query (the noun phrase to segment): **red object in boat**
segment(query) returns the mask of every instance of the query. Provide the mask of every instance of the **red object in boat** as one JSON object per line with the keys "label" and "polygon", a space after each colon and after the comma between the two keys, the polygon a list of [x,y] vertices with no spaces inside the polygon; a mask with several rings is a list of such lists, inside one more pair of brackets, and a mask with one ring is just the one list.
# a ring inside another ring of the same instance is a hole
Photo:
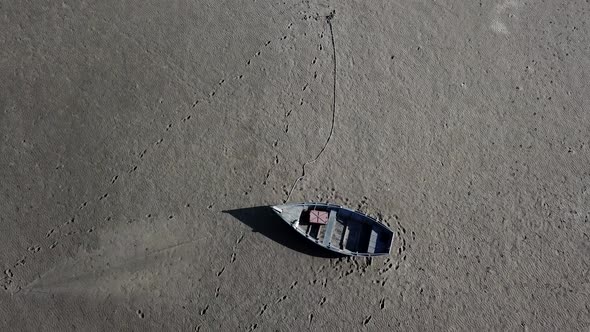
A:
{"label": "red object in boat", "polygon": [[329,216],[328,212],[326,211],[310,210],[309,217],[309,219],[310,223],[319,224],[323,224],[323,225],[327,224]]}

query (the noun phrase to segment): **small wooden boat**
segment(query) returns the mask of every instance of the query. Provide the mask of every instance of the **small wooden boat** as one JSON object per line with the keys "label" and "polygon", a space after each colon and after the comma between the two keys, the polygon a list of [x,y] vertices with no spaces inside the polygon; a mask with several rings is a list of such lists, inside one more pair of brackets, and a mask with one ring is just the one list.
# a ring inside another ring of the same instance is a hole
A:
{"label": "small wooden boat", "polygon": [[378,256],[390,254],[391,244],[394,238],[394,233],[384,224],[360,212],[336,205],[320,203],[298,203],[272,206],[273,211],[292,227],[312,242],[334,252],[344,255],[355,256]]}

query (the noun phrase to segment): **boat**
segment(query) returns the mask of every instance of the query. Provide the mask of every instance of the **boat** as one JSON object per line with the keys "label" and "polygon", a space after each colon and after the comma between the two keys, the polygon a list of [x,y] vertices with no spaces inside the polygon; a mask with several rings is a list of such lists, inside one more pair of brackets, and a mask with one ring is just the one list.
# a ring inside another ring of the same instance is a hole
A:
{"label": "boat", "polygon": [[391,250],[391,245],[394,238],[394,232],[381,222],[359,211],[355,211],[342,206],[324,203],[297,203],[271,206],[272,210],[285,222],[302,235],[306,237],[309,241],[336,253],[349,256],[379,256],[388,255]]}

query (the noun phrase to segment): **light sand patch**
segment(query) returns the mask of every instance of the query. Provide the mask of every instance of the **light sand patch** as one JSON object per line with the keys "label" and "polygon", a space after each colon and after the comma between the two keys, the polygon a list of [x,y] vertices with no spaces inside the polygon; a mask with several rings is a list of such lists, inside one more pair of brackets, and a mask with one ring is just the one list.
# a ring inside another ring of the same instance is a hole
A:
{"label": "light sand patch", "polygon": [[[208,240],[207,236],[194,240],[187,237],[183,239],[177,235],[183,233],[176,228],[177,220],[167,220],[160,222],[138,221],[134,223],[126,223],[114,230],[108,230],[99,235],[98,245],[95,249],[88,251],[81,248],[76,256],[63,262],[39,277],[24,288],[23,293],[63,293],[103,298],[108,297],[126,298],[132,295],[147,295],[158,297],[166,297],[166,286],[174,278],[182,279],[190,268],[188,257]],[[179,279],[172,283],[177,286],[184,285]]]}
{"label": "light sand patch", "polygon": [[520,3],[515,0],[506,0],[501,3],[495,6],[492,17],[491,29],[497,33],[506,35],[510,33],[510,32],[505,22],[506,18],[510,19],[515,17],[517,11],[520,7]]}

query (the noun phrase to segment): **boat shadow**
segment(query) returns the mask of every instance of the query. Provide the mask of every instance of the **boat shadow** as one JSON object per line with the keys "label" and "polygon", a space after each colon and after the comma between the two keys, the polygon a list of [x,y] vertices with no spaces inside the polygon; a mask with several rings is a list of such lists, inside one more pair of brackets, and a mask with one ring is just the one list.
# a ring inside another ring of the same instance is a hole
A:
{"label": "boat shadow", "polygon": [[261,234],[274,241],[295,251],[312,256],[326,258],[338,258],[343,256],[329,250],[321,247],[311,242],[288,225],[277,215],[272,210],[270,206],[259,206],[253,207],[221,211],[230,215],[250,227],[253,231]]}

